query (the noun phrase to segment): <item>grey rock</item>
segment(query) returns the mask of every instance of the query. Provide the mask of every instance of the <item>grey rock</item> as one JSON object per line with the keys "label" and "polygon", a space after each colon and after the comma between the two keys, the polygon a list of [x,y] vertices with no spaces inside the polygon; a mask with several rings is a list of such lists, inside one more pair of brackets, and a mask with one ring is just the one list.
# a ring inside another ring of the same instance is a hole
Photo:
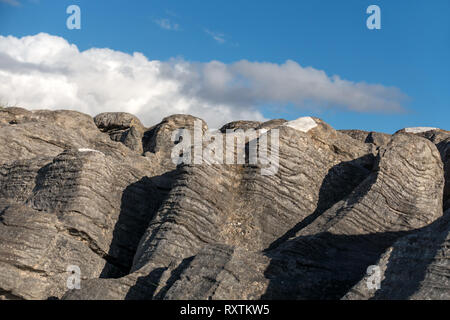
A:
{"label": "grey rock", "polygon": [[[30,111],[19,108],[2,108],[0,112],[0,299],[198,299],[449,299],[448,262],[448,213],[442,214],[448,200],[449,135],[445,130],[402,130],[393,135],[355,130],[337,131],[318,118],[307,117],[287,122],[281,118],[265,122],[237,121],[224,126],[217,134],[232,130],[236,138],[249,128],[259,130],[255,136],[245,138],[246,144],[232,152],[235,157],[240,150],[245,153],[245,162],[232,164],[192,163],[174,164],[171,158],[172,148],[181,141],[172,140],[176,129],[192,130],[196,120],[200,120],[202,133],[208,128],[203,120],[187,115],[173,115],[147,130],[134,115],[123,113],[106,113],[93,117],[72,111]],[[382,288],[374,293],[365,289],[366,270],[370,265],[380,265],[383,277]],[[279,159],[273,175],[262,174],[270,165],[252,162],[250,156],[254,146],[267,159]],[[69,265],[79,266],[81,271],[81,289],[67,290]],[[279,132],[279,148],[266,143]]]}
{"label": "grey rock", "polygon": [[92,117],[75,111],[51,111],[43,110],[29,111],[17,108],[4,108],[0,114],[1,123],[8,123],[0,126],[0,163],[10,162],[21,159],[29,159],[41,156],[50,157],[54,157],[66,150],[74,149],[87,148],[100,151],[109,156],[130,155],[131,151],[123,145],[114,142],[106,135],[100,132],[93,121]]}
{"label": "grey rock", "polygon": [[450,137],[447,138],[441,141],[436,145],[438,149],[440,152],[444,167],[445,185],[443,199],[444,197],[444,210],[446,210],[450,208]]}
{"label": "grey rock", "polygon": [[[380,255],[397,239],[414,230],[419,229],[438,219],[442,214],[441,204],[442,200],[443,174],[438,152],[434,146],[424,139],[402,135],[397,135],[380,153],[374,171],[349,195],[324,212],[309,224],[304,223],[288,233],[289,237],[282,237],[266,250],[240,254],[238,249],[214,247],[214,253],[209,249],[200,250],[189,266],[167,292],[164,299],[208,299],[229,297],[235,299],[263,298],[268,299],[339,299],[362,277],[368,266],[374,264]],[[407,147],[408,143],[414,143],[415,148]],[[404,190],[405,186],[410,186],[411,190]],[[246,288],[255,288],[251,293]],[[217,258],[207,258],[210,254]],[[418,191],[415,185],[421,185]]]}
{"label": "grey rock", "polygon": [[136,127],[142,131],[145,129],[144,127],[138,118],[131,114],[122,112],[110,112],[106,113],[102,113],[98,115],[93,119],[98,128],[103,131],[120,130],[124,130],[128,129],[132,127]]}
{"label": "grey rock", "polygon": [[391,135],[389,134],[371,131],[371,132],[360,130],[339,130],[339,131],[348,135],[357,140],[367,143],[371,143],[378,147],[381,146],[385,145],[390,141],[391,137]]}
{"label": "grey rock", "polygon": [[187,261],[181,270],[178,271],[176,279],[167,291],[161,290],[156,298],[171,300],[175,299],[192,300],[230,299],[235,300],[239,299],[252,300],[262,297],[269,284],[269,279],[264,277],[264,268],[267,266],[269,259],[260,253],[241,248],[218,244],[213,244],[204,247],[194,258]]}
{"label": "grey rock", "polygon": [[[135,298],[152,298],[160,296],[182,261],[197,255],[205,245],[220,243],[244,250],[256,252],[265,249],[278,239],[293,232],[301,221],[312,216],[317,216],[334,203],[347,195],[369,174],[374,161],[373,151],[371,147],[363,143],[359,144],[349,137],[337,132],[319,119],[315,119],[318,124],[316,128],[305,133],[287,126],[280,126],[280,168],[275,176],[261,176],[261,166],[241,165],[185,165],[179,168],[172,190],[154,218],[142,238],[135,256],[131,274],[123,279],[117,279],[117,287],[124,288],[123,291],[112,290],[118,299],[127,298],[127,290],[123,283],[137,283],[141,286],[151,283],[158,283],[158,288],[150,284],[148,290],[137,290],[147,294]],[[137,280],[150,276],[150,282]],[[101,285],[97,285],[98,290],[105,290]],[[65,298],[75,298],[70,294]],[[79,291],[74,295],[81,296]]]}
{"label": "grey rock", "polygon": [[416,134],[423,137],[429,140],[435,144],[437,145],[443,141],[448,139],[450,136],[450,132],[445,130],[439,129],[438,130],[434,130],[426,131],[422,133]]}
{"label": "grey rock", "polygon": [[368,287],[371,275],[367,275],[346,294],[342,299],[351,300],[383,299],[446,300],[450,300],[450,263],[448,258],[450,254],[450,211],[446,211],[444,215],[433,223],[407,236],[401,238],[390,247],[386,251],[375,264],[380,269],[380,289]]}
{"label": "grey rock", "polygon": [[142,141],[143,135],[146,129],[142,124],[139,119],[128,113],[118,112],[116,113],[101,113],[94,118],[94,122],[101,131],[107,133],[113,141],[121,142],[130,149],[140,154],[143,153]]}
{"label": "grey rock", "polygon": [[171,173],[158,163],[150,162],[148,158],[137,155],[120,143],[114,142],[98,130],[91,117],[74,112],[58,111],[54,112],[44,111],[31,112],[14,109],[14,116],[19,120],[0,127],[2,134],[0,173],[0,234],[3,238],[0,245],[0,288],[1,296],[31,299],[45,299],[53,296],[61,297],[66,290],[67,266],[78,265],[84,278],[113,277],[122,276],[129,272],[134,254],[142,233],[171,186]]}
{"label": "grey rock", "polygon": [[287,120],[283,119],[273,119],[262,123],[256,128],[259,129],[272,129],[277,127],[287,122]]}
{"label": "grey rock", "polygon": [[[9,283],[6,289],[16,296],[37,299],[41,299],[51,296],[59,297],[66,291],[65,282],[61,280],[68,265],[76,265],[80,267],[83,275],[90,278],[120,276],[128,273],[139,240],[156,209],[170,186],[170,178],[163,176],[146,177],[146,172],[123,162],[112,159],[97,151],[87,151],[81,152],[65,151],[46,164],[47,159],[28,161],[20,161],[0,168],[4,175],[1,180],[2,190],[0,202],[4,211],[1,215],[0,234],[7,235],[0,246],[0,260],[6,263],[0,277],[0,283]],[[37,276],[43,283],[35,287],[44,290],[33,292],[31,287],[21,288],[25,272],[31,278]],[[67,256],[66,251],[71,252],[79,258]],[[11,251],[21,252],[14,256],[10,256]],[[24,238],[23,242],[15,242],[20,238]],[[37,230],[35,235],[29,230]],[[17,179],[25,176],[25,180]]]}
{"label": "grey rock", "polygon": [[172,149],[174,145],[173,137],[174,131],[185,129],[193,132],[196,119],[201,122],[202,131],[205,132],[208,128],[206,122],[201,119],[189,115],[180,114],[167,117],[162,120],[162,122],[150,128],[144,133],[143,142],[143,149],[145,156],[163,165],[168,168],[174,168],[177,166],[172,162],[171,155]]}
{"label": "grey rock", "polygon": [[234,121],[226,124],[220,128],[220,132],[224,133],[228,130],[230,131],[234,131],[240,129],[245,130],[243,131],[250,129],[254,129],[258,128],[261,124],[261,122],[257,121],[244,121],[240,120],[242,121]]}
{"label": "grey rock", "polygon": [[361,278],[369,265],[373,265],[381,254],[397,239],[411,231],[424,227],[442,216],[442,198],[443,178],[442,165],[436,148],[425,139],[403,135],[396,135],[388,145],[381,149],[373,172],[345,199],[338,202],[315,220],[298,232],[287,241],[274,248],[268,253],[272,258],[272,262],[265,272],[266,277],[273,279],[263,298],[312,299],[337,299],[343,296],[349,288]]}
{"label": "grey rock", "polygon": [[232,132],[237,130],[240,129],[245,131],[249,129],[253,129],[257,130],[264,129],[269,130],[277,127],[281,125],[286,122],[288,121],[284,119],[273,119],[265,122],[253,121],[235,121],[228,123],[221,127],[219,131],[223,133],[227,133],[227,130]]}
{"label": "grey rock", "polygon": [[439,129],[435,129],[429,130],[423,129],[416,133],[407,133],[405,129],[397,131],[400,133],[413,134],[427,139],[434,143],[440,152],[442,161],[444,165],[445,184],[444,193],[444,210],[450,209],[450,132],[445,130]]}

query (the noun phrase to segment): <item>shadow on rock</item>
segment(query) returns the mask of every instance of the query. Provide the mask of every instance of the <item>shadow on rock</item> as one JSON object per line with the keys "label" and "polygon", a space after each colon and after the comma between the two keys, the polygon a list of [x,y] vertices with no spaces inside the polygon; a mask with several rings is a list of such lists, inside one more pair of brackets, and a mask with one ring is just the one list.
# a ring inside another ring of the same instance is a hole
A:
{"label": "shadow on rock", "polygon": [[265,273],[265,277],[271,281],[262,299],[334,299],[339,299],[365,275],[368,266],[376,264],[381,254],[399,237],[406,235],[411,232],[387,232],[382,233],[363,235],[336,235],[328,233],[321,233],[316,235],[299,237],[288,241],[274,251],[265,254],[272,259]]}
{"label": "shadow on rock", "polygon": [[157,268],[153,270],[147,275],[138,278],[135,285],[131,287],[126,296],[125,295],[125,300],[151,300],[155,292],[158,287],[158,284],[162,276],[167,269],[168,268]]}
{"label": "shadow on rock", "polygon": [[168,268],[157,268],[150,272],[147,276],[139,277],[135,285],[131,287],[125,298],[127,300],[150,300],[152,299],[163,300],[167,292],[172,286],[176,281],[180,279],[180,275],[189,267],[194,257],[194,256],[187,258],[183,259],[179,265],[170,272],[170,276],[165,282],[164,286],[157,293],[156,291],[160,285],[160,281],[164,273],[170,269]]}
{"label": "shadow on rock", "polygon": [[436,261],[436,255],[446,240],[450,224],[450,213],[448,210],[446,214],[428,226],[418,230],[412,235],[402,239],[394,245],[384,274],[384,279],[380,285],[380,289],[376,291],[372,299],[392,299],[401,300],[408,299],[419,290],[424,279],[429,271],[428,269],[431,264]]}
{"label": "shadow on rock", "polygon": [[113,237],[108,255],[105,259],[108,263],[103,270],[100,277],[103,278],[118,278],[127,275],[130,271],[135,253],[140,240],[152,219],[169,192],[172,184],[174,171],[171,171],[162,175],[150,178],[146,177],[128,186],[123,192],[121,202],[121,208],[119,217],[113,232]]}
{"label": "shadow on rock", "polygon": [[[368,155],[349,161],[339,163],[330,169],[324,179],[320,188],[318,201],[316,210],[310,215],[301,221],[279,238],[269,245],[266,251],[272,250],[288,240],[301,230],[312,223],[315,220],[324,212],[338,202],[342,200],[346,197],[359,185],[368,177],[374,164],[375,157],[369,153]],[[374,179],[369,185],[366,191],[367,192],[375,181]],[[361,197],[365,195],[362,193]]]}
{"label": "shadow on rock", "polygon": [[[408,234],[412,231],[388,232],[356,235],[334,234],[327,232],[323,224],[313,225],[314,221],[335,204],[347,197],[345,207],[351,207],[366,195],[377,180],[377,174],[371,174],[370,170],[374,163],[373,156],[369,155],[349,162],[343,162],[330,169],[321,186],[317,210],[298,224],[284,235],[272,243],[264,253],[271,261],[265,272],[265,277],[270,280],[269,285],[262,299],[339,299],[365,275],[368,266],[376,263],[383,252],[400,237]],[[325,222],[333,221],[339,213],[339,211],[332,211],[333,216],[323,218]],[[303,235],[296,234],[307,227],[312,229]],[[357,186],[359,190],[352,194]]]}

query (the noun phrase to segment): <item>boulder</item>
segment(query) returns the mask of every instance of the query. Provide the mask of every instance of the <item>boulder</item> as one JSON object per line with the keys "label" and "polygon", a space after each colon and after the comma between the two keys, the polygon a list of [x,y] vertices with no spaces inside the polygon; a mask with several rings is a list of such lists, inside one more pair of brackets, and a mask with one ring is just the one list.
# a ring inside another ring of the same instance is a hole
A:
{"label": "boulder", "polygon": [[113,141],[122,142],[126,146],[137,153],[142,154],[143,152],[142,142],[143,134],[146,130],[138,118],[128,113],[120,112],[114,113],[101,113],[94,118],[94,122],[101,131],[107,133]]}

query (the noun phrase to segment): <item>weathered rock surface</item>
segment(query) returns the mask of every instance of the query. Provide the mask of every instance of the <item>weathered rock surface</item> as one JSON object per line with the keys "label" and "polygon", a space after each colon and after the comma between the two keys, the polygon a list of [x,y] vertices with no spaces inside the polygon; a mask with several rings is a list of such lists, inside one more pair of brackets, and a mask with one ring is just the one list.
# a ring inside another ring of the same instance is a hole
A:
{"label": "weathered rock surface", "polygon": [[129,271],[136,247],[147,224],[170,186],[170,179],[159,166],[136,154],[99,131],[89,116],[67,111],[47,112],[29,112],[20,110],[13,115],[18,120],[8,126],[0,127],[2,134],[0,176],[0,236],[2,240],[0,244],[0,291],[10,296],[33,299],[41,299],[53,296],[59,297],[67,290],[65,282],[67,265],[77,265],[81,268],[83,277],[90,278],[124,275]]}
{"label": "weathered rock surface", "polygon": [[199,120],[201,124],[201,129],[204,133],[208,128],[206,122],[198,118],[188,115],[178,114],[180,115],[175,115],[169,116],[163,119],[162,122],[150,128],[144,133],[143,142],[143,149],[146,157],[149,157],[153,161],[159,163],[167,168],[176,168],[171,158],[171,155],[175,140],[173,138],[175,137],[174,133],[178,130],[185,129],[191,132],[195,129],[195,121]]}
{"label": "weathered rock surface", "polygon": [[393,246],[389,247],[376,264],[380,269],[380,289],[369,289],[367,283],[371,280],[369,275],[365,277],[345,295],[343,299],[417,299],[450,300],[450,263],[449,259],[450,253],[450,211],[446,211],[444,216],[427,226],[395,242]]}
{"label": "weathered rock surface", "polygon": [[[363,276],[367,266],[372,265],[388,246],[410,231],[431,223],[442,215],[442,167],[437,150],[433,145],[424,139],[402,135],[394,136],[390,144],[381,151],[374,169],[351,194],[334,205],[308,224],[304,220],[262,252],[244,247],[242,243],[234,246],[210,245],[205,247],[197,253],[179,275],[174,283],[167,291],[160,290],[158,298],[173,299],[219,299],[223,298],[240,299],[337,299],[343,296],[351,286]],[[406,191],[398,183],[404,183],[412,189]],[[417,145],[416,149],[405,147],[409,142]],[[396,171],[393,167],[402,169],[403,174]],[[404,175],[409,181],[398,180]],[[417,190],[417,185],[428,186]]]}
{"label": "weathered rock surface", "polygon": [[376,146],[382,146],[386,144],[390,141],[391,135],[385,133],[375,132],[371,131],[371,132],[360,130],[339,130],[339,131],[348,135],[357,140],[367,143],[371,143],[375,145]]}
{"label": "weathered rock surface", "polygon": [[[444,202],[448,197],[449,136],[442,130],[404,130],[392,135],[354,130],[337,131],[318,118],[306,117],[291,121],[278,119],[265,122],[237,121],[224,126],[215,134],[223,136],[223,149],[213,149],[214,160],[178,164],[173,162],[172,151],[175,145],[184,141],[173,132],[179,129],[193,130],[197,119],[203,134],[209,130],[205,122],[189,115],[173,115],[147,130],[134,115],[123,113],[103,113],[94,118],[74,111],[29,111],[19,108],[0,108],[0,299],[254,299],[288,299],[449,298],[448,233],[448,215],[442,215]],[[384,278],[381,289],[375,293],[367,291],[364,286],[367,266],[380,264]],[[224,141],[226,131],[235,131],[232,141],[244,134],[244,144],[232,149],[233,163],[216,163],[214,159],[225,159],[230,146]],[[81,289],[67,290],[68,266],[79,266],[81,273]],[[202,141],[203,155],[210,150],[207,141]],[[255,149],[260,161],[252,163],[252,153]],[[258,130],[254,136],[245,136],[252,129]],[[244,161],[239,162],[239,152],[244,153]]]}
{"label": "weathered rock surface", "polygon": [[420,127],[416,128],[407,128],[397,131],[400,133],[407,133],[416,135],[427,139],[434,143],[440,152],[442,161],[444,165],[445,184],[444,193],[444,210],[450,209],[450,131],[440,129],[425,127]]}
{"label": "weathered rock surface", "polygon": [[[262,176],[260,165],[186,165],[179,169],[179,174],[167,199],[161,207],[143,237],[135,256],[130,278],[142,278],[143,274],[155,274],[156,270],[161,270],[159,278],[150,282],[166,283],[160,278],[169,278],[168,274],[173,272],[179,262],[196,255],[207,244],[221,243],[255,251],[263,250],[276,240],[295,229],[298,223],[309,216],[316,216],[336,201],[340,200],[368,175],[374,160],[371,147],[337,132],[319,119],[310,120],[317,126],[306,133],[286,125],[280,127],[279,171],[273,176]],[[155,289],[155,296],[165,286]]]}
{"label": "weathered rock surface", "polygon": [[368,266],[373,264],[383,251],[397,239],[410,231],[425,226],[442,216],[442,200],[443,174],[438,152],[430,142],[420,138],[399,135],[394,137],[388,145],[380,150],[374,170],[349,196],[326,211],[313,222],[298,232],[287,241],[267,253],[273,259],[266,271],[266,277],[273,278],[264,298],[337,299],[342,296],[365,272]]}
{"label": "weathered rock surface", "polygon": [[254,129],[258,128],[261,124],[261,122],[257,121],[236,121],[226,124],[220,128],[220,132],[225,133],[227,130],[232,131],[240,129],[245,130],[243,131],[250,129]]}
{"label": "weathered rock surface", "polygon": [[143,135],[146,129],[136,117],[130,114],[118,112],[120,113],[103,113],[98,115],[94,118],[94,122],[101,131],[107,133],[113,141],[121,142],[132,150],[141,154],[143,151],[142,141]]}

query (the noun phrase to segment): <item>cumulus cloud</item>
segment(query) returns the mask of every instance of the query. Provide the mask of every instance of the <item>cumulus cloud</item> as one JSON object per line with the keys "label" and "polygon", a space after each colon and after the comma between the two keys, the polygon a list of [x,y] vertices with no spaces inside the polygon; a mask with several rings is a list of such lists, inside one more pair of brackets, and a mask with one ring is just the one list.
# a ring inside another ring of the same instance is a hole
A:
{"label": "cumulus cloud", "polygon": [[72,109],[93,115],[107,111],[123,111],[135,114],[147,125],[155,124],[165,116],[176,113],[188,113],[205,119],[211,127],[217,127],[226,122],[239,119],[256,120],[266,120],[257,107],[263,104],[293,105],[299,107],[339,108],[362,112],[371,111],[402,111],[401,102],[404,96],[398,89],[383,86],[345,80],[337,76],[329,76],[323,71],[301,66],[292,60],[281,64],[252,62],[244,60],[229,64],[216,61],[205,63],[196,63],[175,59],[167,61],[150,60],[141,53],[129,54],[114,50],[94,48],[80,52],[77,47],[60,37],[41,33],[21,38],[0,36],[0,102],[22,106],[27,108]]}

